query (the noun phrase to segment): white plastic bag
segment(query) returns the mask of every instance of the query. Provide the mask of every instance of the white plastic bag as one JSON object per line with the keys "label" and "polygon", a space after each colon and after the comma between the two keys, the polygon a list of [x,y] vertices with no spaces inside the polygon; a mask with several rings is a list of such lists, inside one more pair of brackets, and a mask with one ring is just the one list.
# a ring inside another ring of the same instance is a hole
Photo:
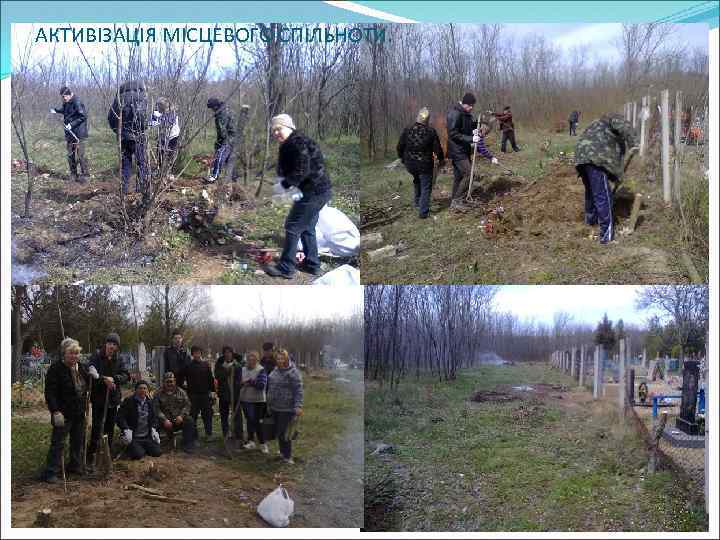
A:
{"label": "white plastic bag", "polygon": [[294,511],[294,502],[281,484],[260,502],[257,509],[259,515],[269,524],[274,527],[287,527],[289,524],[289,519],[292,515]]}
{"label": "white plastic bag", "polygon": [[[316,235],[319,254],[338,257],[351,257],[358,254],[360,245],[360,232],[356,225],[341,211],[336,208],[325,205],[319,213],[318,222],[316,226]],[[298,249],[302,250],[302,244],[298,241]]]}
{"label": "white plastic bag", "polygon": [[339,267],[327,273],[313,282],[314,285],[347,286],[353,286],[360,285],[360,273],[358,269],[346,264]]}

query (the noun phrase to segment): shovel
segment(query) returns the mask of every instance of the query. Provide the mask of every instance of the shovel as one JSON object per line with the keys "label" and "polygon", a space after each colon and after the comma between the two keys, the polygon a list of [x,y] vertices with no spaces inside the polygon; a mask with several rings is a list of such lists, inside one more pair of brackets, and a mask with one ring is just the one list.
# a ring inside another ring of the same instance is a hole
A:
{"label": "shovel", "polygon": [[85,412],[85,427],[83,441],[83,469],[87,474],[87,443],[89,438],[90,422],[90,398],[92,391],[93,378],[91,376],[89,387],[87,394]]}
{"label": "shovel", "polygon": [[101,428],[102,432],[99,457],[98,455],[96,466],[101,472],[103,477],[108,478],[113,471],[112,458],[110,452],[108,435],[104,433],[109,401],[110,388],[106,386],[105,401],[105,407],[103,413]]}

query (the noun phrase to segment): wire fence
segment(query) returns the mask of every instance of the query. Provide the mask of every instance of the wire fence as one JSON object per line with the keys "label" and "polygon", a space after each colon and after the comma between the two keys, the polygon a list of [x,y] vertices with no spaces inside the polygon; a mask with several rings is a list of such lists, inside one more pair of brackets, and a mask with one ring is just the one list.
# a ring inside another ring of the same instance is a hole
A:
{"label": "wire fence", "polygon": [[708,429],[704,421],[708,387],[708,372],[705,360],[688,360],[681,364],[680,360],[669,358],[648,359],[646,353],[632,355],[627,341],[621,340],[618,354],[608,354],[601,346],[583,345],[553,352],[550,357],[551,366],[572,377],[579,386],[592,393],[594,399],[609,403],[629,425],[634,425],[646,442],[648,453],[648,469],[669,471],[687,487],[694,501],[700,504],[704,499],[707,508],[706,487],[708,450],[706,445]]}

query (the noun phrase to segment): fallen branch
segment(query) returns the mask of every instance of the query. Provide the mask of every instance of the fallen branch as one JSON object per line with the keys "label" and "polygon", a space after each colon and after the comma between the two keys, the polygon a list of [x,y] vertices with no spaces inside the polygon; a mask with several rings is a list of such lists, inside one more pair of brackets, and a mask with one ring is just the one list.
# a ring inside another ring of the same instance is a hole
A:
{"label": "fallen branch", "polygon": [[74,241],[92,237],[100,235],[102,231],[101,229],[96,229],[96,230],[77,236],[66,239],[56,241],[57,244],[64,245]]}
{"label": "fallen branch", "polygon": [[153,500],[156,500],[166,502],[173,502],[191,504],[197,504],[198,502],[197,500],[178,498],[159,495],[148,493],[141,491],[141,495],[146,498]]}
{"label": "fallen branch", "polygon": [[154,495],[163,496],[162,492],[159,491],[154,489],[148,488],[145,487],[138,484],[133,483],[126,486],[125,485],[126,489],[132,489],[137,490],[148,493]]}
{"label": "fallen branch", "polygon": [[401,215],[400,211],[397,213],[389,216],[373,221],[362,224],[359,227],[361,231],[374,227],[387,224],[398,219]]}

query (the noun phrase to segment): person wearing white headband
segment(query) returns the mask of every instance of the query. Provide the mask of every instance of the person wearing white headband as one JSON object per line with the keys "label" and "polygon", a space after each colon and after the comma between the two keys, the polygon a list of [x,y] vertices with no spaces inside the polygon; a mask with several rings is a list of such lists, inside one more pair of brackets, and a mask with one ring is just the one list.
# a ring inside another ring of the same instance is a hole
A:
{"label": "person wearing white headband", "polygon": [[[314,275],[320,275],[320,265],[315,228],[319,218],[319,213],[332,196],[330,179],[325,169],[323,154],[316,142],[297,129],[291,117],[284,113],[271,118],[271,131],[274,138],[280,143],[277,168],[277,173],[283,188],[288,189],[294,186],[302,192],[302,198],[294,202],[285,222],[285,241],[283,250],[278,262],[267,265],[265,271],[269,276],[291,279],[298,270]],[[299,264],[295,261],[299,240],[305,256],[303,262]]]}

